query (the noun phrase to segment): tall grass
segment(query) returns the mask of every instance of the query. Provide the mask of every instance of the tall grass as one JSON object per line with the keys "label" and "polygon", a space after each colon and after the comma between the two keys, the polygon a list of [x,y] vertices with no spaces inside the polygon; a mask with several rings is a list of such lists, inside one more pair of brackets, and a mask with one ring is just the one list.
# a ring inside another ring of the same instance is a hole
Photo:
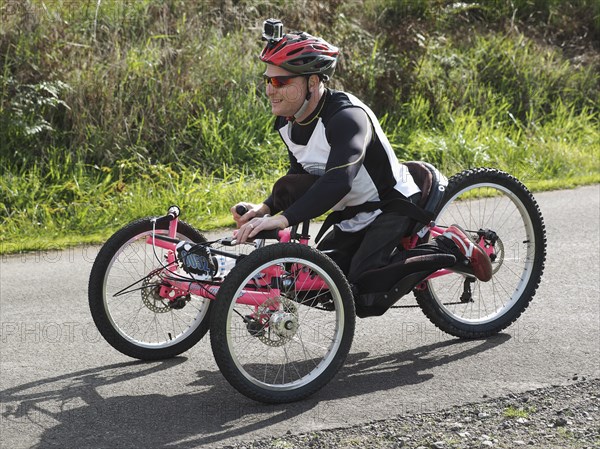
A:
{"label": "tall grass", "polygon": [[537,187],[599,181],[600,101],[599,9],[592,0],[549,1],[525,0],[473,2],[391,0],[270,2],[258,0],[235,2],[162,0],[27,0],[0,4],[0,252],[36,247],[43,238],[58,241],[100,241],[120,225],[138,216],[161,213],[172,203],[180,203],[187,219],[204,228],[230,223],[226,213],[237,200],[261,201],[268,193],[269,184],[284,170],[287,156],[272,128],[273,123],[260,79],[263,67],[256,57],[261,48],[260,27],[265,17],[281,17],[289,29],[302,29],[325,37],[343,50],[332,86],[353,92],[375,109],[400,159],[425,159],[449,173],[483,164],[503,168]]}
{"label": "tall grass", "polygon": [[59,149],[49,153],[44,167],[36,164],[28,169],[15,169],[7,171],[0,179],[0,213],[3,219],[0,237],[0,254],[41,248],[48,249],[76,243],[96,243],[103,240],[116,228],[125,223],[144,216],[164,214],[170,205],[177,204],[182,208],[184,219],[202,229],[209,229],[232,224],[227,213],[232,205],[242,198],[252,201],[259,201],[268,195],[275,176],[265,173],[259,178],[248,172],[225,166],[219,176],[209,176],[199,170],[172,164],[151,164],[132,161],[122,161],[110,167],[87,166],[74,164]]}

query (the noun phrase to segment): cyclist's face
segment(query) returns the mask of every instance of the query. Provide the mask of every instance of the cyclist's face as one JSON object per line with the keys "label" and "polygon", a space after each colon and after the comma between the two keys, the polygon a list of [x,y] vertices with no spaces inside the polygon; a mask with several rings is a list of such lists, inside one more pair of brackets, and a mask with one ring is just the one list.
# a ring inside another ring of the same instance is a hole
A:
{"label": "cyclist's face", "polygon": [[[301,76],[286,80],[287,84],[280,87],[274,87],[272,83],[266,83],[266,93],[269,99],[271,106],[273,115],[288,117],[293,115],[299,110],[303,103],[306,95],[307,83],[305,77]],[[282,68],[268,64],[264,74],[268,77],[285,76],[293,75],[294,74]]]}

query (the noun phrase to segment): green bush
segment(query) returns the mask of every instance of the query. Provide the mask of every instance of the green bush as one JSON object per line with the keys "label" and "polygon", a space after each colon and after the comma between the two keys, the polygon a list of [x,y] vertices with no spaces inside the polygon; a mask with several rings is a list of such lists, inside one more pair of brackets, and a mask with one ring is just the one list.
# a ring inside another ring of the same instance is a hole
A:
{"label": "green bush", "polygon": [[598,180],[599,115],[599,6],[594,0],[523,0],[480,2],[421,1],[399,0],[268,2],[258,0],[202,1],[166,0],[47,0],[0,3],[0,45],[0,245],[20,233],[61,238],[100,240],[125,221],[162,210],[172,202],[184,203],[203,226],[224,224],[229,206],[238,199],[262,200],[270,184],[284,169],[288,157],[275,133],[262,82],[260,27],[266,17],[280,17],[288,29],[303,29],[340,46],[342,53],[332,87],[349,90],[374,108],[400,159],[426,159],[449,172],[487,164],[503,168],[539,187],[550,179],[558,186]]}

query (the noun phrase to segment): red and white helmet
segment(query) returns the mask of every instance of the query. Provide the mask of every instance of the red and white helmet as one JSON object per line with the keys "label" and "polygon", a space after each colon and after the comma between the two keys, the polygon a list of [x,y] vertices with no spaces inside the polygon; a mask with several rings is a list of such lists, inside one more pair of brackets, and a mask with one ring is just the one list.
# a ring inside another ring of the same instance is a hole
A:
{"label": "red and white helmet", "polygon": [[303,32],[292,33],[284,35],[278,39],[268,39],[267,44],[260,55],[261,61],[278,66],[292,73],[300,75],[307,75],[316,74],[326,81],[333,75],[339,53],[339,49],[320,38],[315,37]]}

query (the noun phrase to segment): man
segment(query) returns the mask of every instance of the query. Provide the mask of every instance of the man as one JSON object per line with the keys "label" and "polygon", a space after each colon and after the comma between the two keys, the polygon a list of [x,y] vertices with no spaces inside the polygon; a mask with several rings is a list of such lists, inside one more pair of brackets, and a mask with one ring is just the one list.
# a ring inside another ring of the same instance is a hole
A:
{"label": "man", "polygon": [[[411,221],[396,205],[419,202],[420,191],[407,168],[398,161],[373,112],[352,94],[326,89],[325,84],[334,73],[339,50],[325,41],[302,32],[283,35],[280,22],[271,19],[266,22],[263,38],[268,41],[259,58],[267,65],[264,76],[272,113],[277,116],[275,126],[287,147],[290,163],[288,174],[275,183],[272,195],[261,204],[240,203],[230,209],[238,226],[237,241],[243,242],[254,237],[260,231],[285,228],[319,216],[332,209],[337,212],[336,225],[317,247],[322,250],[336,250],[330,253],[352,284],[364,273],[387,265],[396,246],[407,231]],[[426,252],[455,253],[458,258],[468,259],[476,277],[487,282],[491,276],[491,263],[487,254],[457,227],[451,227],[442,240],[428,247]],[[237,205],[244,205],[249,211],[240,216],[236,211]]]}

